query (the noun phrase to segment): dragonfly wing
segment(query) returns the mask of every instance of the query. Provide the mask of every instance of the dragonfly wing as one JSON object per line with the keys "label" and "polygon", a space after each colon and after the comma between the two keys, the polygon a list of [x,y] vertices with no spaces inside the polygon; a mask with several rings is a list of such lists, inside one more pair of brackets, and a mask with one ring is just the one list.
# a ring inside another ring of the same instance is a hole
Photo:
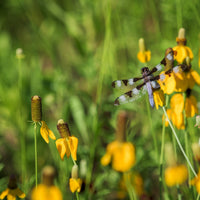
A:
{"label": "dragonfly wing", "polygon": [[142,96],[143,96],[143,94],[145,90],[145,88],[139,89],[135,88],[131,90],[118,97],[115,101],[114,104],[116,106],[127,103],[132,102],[138,99]]}
{"label": "dragonfly wing", "polygon": [[137,81],[142,79],[142,77],[138,78],[133,78],[121,80],[117,80],[112,82],[112,87],[117,88],[124,88],[128,86],[134,87],[136,82]]}
{"label": "dragonfly wing", "polygon": [[150,104],[153,109],[155,104],[154,102],[153,93],[152,87],[150,82],[147,82],[146,85],[148,93],[149,99]]}

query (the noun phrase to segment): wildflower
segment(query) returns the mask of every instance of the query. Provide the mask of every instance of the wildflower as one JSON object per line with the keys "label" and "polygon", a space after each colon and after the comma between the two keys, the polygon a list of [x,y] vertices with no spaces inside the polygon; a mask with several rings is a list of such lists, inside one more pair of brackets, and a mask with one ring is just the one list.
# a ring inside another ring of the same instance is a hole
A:
{"label": "wildflower", "polygon": [[184,165],[177,164],[177,161],[174,153],[172,144],[171,143],[167,143],[165,146],[165,152],[166,162],[168,166],[165,170],[165,179],[166,185],[170,187],[184,183],[187,179],[188,175],[187,167]]}
{"label": "wildflower", "polygon": [[64,158],[65,153],[69,159],[70,154],[74,160],[77,160],[77,156],[78,140],[75,136],[71,136],[67,123],[65,123],[63,119],[61,119],[58,121],[57,128],[62,138],[56,140],[56,146],[60,155],[60,156],[63,161]]}
{"label": "wildflower", "polygon": [[142,178],[140,174],[139,173],[131,172],[126,172],[125,174],[124,172],[121,180],[120,183],[120,189],[117,194],[118,198],[123,199],[125,199],[127,192],[127,185],[131,185],[134,189],[135,193],[140,197],[145,193],[144,190],[144,183]]}
{"label": "wildflower", "polygon": [[18,188],[16,181],[16,177],[13,175],[11,175],[9,180],[8,187],[7,189],[3,191],[0,195],[0,199],[5,199],[3,198],[7,197],[7,200],[16,200],[16,197],[23,198],[25,198],[26,195]]}
{"label": "wildflower", "polygon": [[139,41],[139,51],[137,55],[138,60],[143,63],[145,63],[149,61],[150,61],[151,57],[151,53],[148,49],[148,52],[145,47],[144,39],[142,38],[140,38]]}
{"label": "wildflower", "polygon": [[188,176],[188,174],[187,167],[184,165],[174,165],[176,166],[171,166],[166,169],[165,172],[165,181],[167,186],[171,187],[177,185],[179,185],[183,183],[187,180]]}
{"label": "wildflower", "polygon": [[186,46],[186,43],[187,41],[185,37],[185,30],[186,29],[183,28],[179,29],[179,33],[177,39],[176,37],[177,46],[174,47],[173,50],[177,51],[177,55],[175,57],[175,61],[176,59],[179,64],[183,63],[184,60],[188,55],[191,60],[193,59],[193,54],[190,48]]}
{"label": "wildflower", "polygon": [[55,174],[55,170],[54,168],[50,166],[45,166],[42,172],[42,183],[37,186],[37,188],[35,187],[32,192],[31,196],[31,200],[62,200],[62,194],[59,188],[55,186],[53,182],[54,182]]}
{"label": "wildflower", "polygon": [[195,128],[197,125],[199,129],[200,127],[200,115],[196,116],[196,121]]}
{"label": "wildflower", "polygon": [[112,163],[112,168],[117,171],[122,172],[128,171],[135,163],[135,148],[133,144],[125,141],[126,139],[125,134],[127,117],[125,112],[120,112],[118,116],[118,121],[117,125],[118,127],[116,133],[116,140],[107,145],[106,153],[101,159],[101,164],[104,166],[108,165],[111,161]]}
{"label": "wildflower", "polygon": [[153,92],[154,100],[156,108],[157,109],[158,109],[160,105],[162,108],[165,104],[165,97],[163,91],[164,90],[157,90]]}
{"label": "wildflower", "polygon": [[31,109],[32,119],[34,123],[39,123],[41,125],[40,132],[41,136],[42,136],[46,143],[49,143],[49,137],[54,140],[56,139],[55,135],[53,133],[48,127],[45,121],[42,121],[42,108],[41,97],[40,97],[36,95],[31,98]]}
{"label": "wildflower", "polygon": [[190,181],[190,184],[195,186],[198,193],[199,195],[200,193],[200,169],[196,177]]}
{"label": "wildflower", "polygon": [[71,192],[73,193],[77,191],[78,192],[80,192],[82,183],[82,181],[79,177],[78,179],[78,165],[74,165],[72,168],[71,177],[69,181],[69,184]]}

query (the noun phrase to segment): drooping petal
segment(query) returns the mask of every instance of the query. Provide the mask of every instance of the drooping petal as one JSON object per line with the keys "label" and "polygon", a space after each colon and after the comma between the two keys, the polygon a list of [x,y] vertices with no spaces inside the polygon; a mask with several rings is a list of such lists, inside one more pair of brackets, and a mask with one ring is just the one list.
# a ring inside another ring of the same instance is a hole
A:
{"label": "drooping petal", "polygon": [[70,155],[70,151],[67,144],[66,138],[59,138],[61,139],[57,139],[56,142],[56,146],[58,150],[60,156],[63,161],[64,159],[64,155],[66,154],[68,158]]}
{"label": "drooping petal", "polygon": [[139,53],[138,51],[137,57],[140,62],[145,63],[149,61],[150,61],[151,57],[151,52],[149,51],[143,51],[145,52],[140,51]]}
{"label": "drooping petal", "polygon": [[157,109],[158,109],[160,105],[162,108],[165,104],[165,98],[164,94],[162,90],[157,90],[153,92],[154,100],[156,108]]}
{"label": "drooping petal", "polygon": [[41,121],[42,125],[40,129],[41,136],[42,136],[46,143],[49,143],[49,138],[47,137],[49,137],[54,140],[56,139],[55,135],[53,133],[48,127],[46,123],[47,122]]}
{"label": "drooping petal", "polygon": [[7,187],[7,189],[3,191],[0,195],[0,199],[4,199],[8,194],[9,190]]}
{"label": "drooping petal", "polygon": [[196,71],[191,69],[190,72],[190,73],[194,80],[199,86],[200,84],[200,76]]}
{"label": "drooping petal", "polygon": [[176,84],[175,89],[176,92],[185,92],[188,87],[188,82],[186,76],[184,72],[180,73],[176,73],[174,76]]}
{"label": "drooping petal", "polygon": [[26,196],[24,192],[23,192],[18,188],[17,188],[13,190],[13,193],[20,198],[25,198]]}
{"label": "drooping petal", "polygon": [[192,117],[196,114],[198,113],[197,103],[196,98],[192,95],[188,98],[186,98],[185,107],[186,117]]}
{"label": "drooping petal", "polygon": [[77,160],[77,153],[78,143],[78,139],[74,136],[69,136],[67,142],[69,148],[71,153],[72,158],[75,160]]}
{"label": "drooping petal", "polygon": [[7,198],[7,200],[16,200],[16,196],[10,193],[8,193]]}
{"label": "drooping petal", "polygon": [[111,161],[111,154],[107,153],[101,158],[101,164],[104,166],[108,165]]}
{"label": "drooping petal", "polygon": [[182,94],[176,94],[174,95],[173,95],[170,101],[170,106],[174,113],[175,112],[177,114],[182,113],[184,108],[184,98]]}
{"label": "drooping petal", "polygon": [[74,191],[80,192],[81,188],[82,181],[80,180],[82,179],[78,179],[70,178],[69,182],[69,186],[72,193],[76,192]]}
{"label": "drooping petal", "polygon": [[191,61],[193,58],[193,54],[190,48],[186,46],[182,45],[177,45],[179,46],[176,46],[172,49],[175,51],[177,51],[177,55],[175,55],[174,59],[177,60],[177,61],[179,64],[183,62],[186,57],[188,56],[190,59]]}
{"label": "drooping petal", "polygon": [[171,114],[171,118],[172,122],[177,129],[181,130],[185,129],[184,118],[183,113],[178,113],[172,112]]}

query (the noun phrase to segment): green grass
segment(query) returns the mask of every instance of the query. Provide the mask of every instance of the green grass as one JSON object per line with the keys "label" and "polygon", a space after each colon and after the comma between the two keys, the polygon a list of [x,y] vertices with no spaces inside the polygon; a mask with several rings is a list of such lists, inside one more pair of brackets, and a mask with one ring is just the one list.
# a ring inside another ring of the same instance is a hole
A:
{"label": "green grass", "polygon": [[[83,0],[75,1],[21,1],[6,0],[0,3],[0,130],[0,193],[6,186],[8,177],[13,173],[18,174],[19,187],[29,194],[34,186],[34,134],[31,119],[31,96],[38,95],[42,98],[43,108],[43,118],[56,136],[60,137],[56,127],[57,121],[62,118],[68,123],[72,134],[79,138],[78,154],[78,164],[81,169],[81,163],[86,162],[86,172],[81,175],[86,184],[85,190],[80,193],[79,199],[114,199],[119,187],[120,174],[112,170],[111,166],[101,167],[100,160],[105,153],[107,144],[115,139],[116,118],[118,111],[124,109],[128,112],[129,120],[127,131],[127,140],[133,143],[136,148],[136,164],[131,171],[140,173],[143,179],[145,193],[155,199],[177,199],[178,195],[176,188],[168,188],[164,185],[160,196],[159,191],[159,167],[160,157],[157,158],[155,143],[159,153],[161,151],[162,129],[162,110],[150,109],[150,116],[144,99],[118,107],[113,106],[114,99],[123,92],[117,91],[111,87],[111,81],[118,79],[131,78],[140,74],[140,70],[144,65],[137,60],[138,46],[138,39],[143,37],[152,56],[151,60],[147,65],[151,68],[162,60],[166,48],[176,46],[176,39],[179,28],[184,27],[186,31],[187,45],[192,49],[194,56],[192,63],[193,69],[199,72],[198,63],[198,52],[200,45],[199,33],[200,27],[199,2],[195,0],[191,1],[182,0],[156,1],[133,0],[120,1],[108,0],[96,1]],[[57,171],[57,175],[55,183],[62,191],[64,200],[72,198],[69,190],[68,183],[73,162],[65,157],[64,161],[60,160],[54,141],[50,141],[50,145],[45,143],[38,131],[37,139],[38,143],[38,183],[41,182],[41,170],[46,165],[53,165]],[[187,145],[192,159],[191,150],[191,142],[198,142],[198,129],[194,128],[195,118],[189,119],[187,134],[188,144],[185,143],[183,131],[176,131],[183,146]],[[188,186],[184,184],[179,189],[183,199],[189,199],[193,198]],[[15,55],[16,48],[22,48],[26,57],[19,62]],[[165,129],[165,142],[172,141],[172,133],[170,128]],[[176,144],[178,159],[181,163],[187,163]],[[193,93],[199,102],[199,87],[195,86]],[[193,162],[194,168],[198,172],[199,163]],[[164,159],[163,164],[163,170],[167,167]],[[156,142],[154,141],[152,133],[156,136]],[[193,192],[196,199],[197,194]]]}

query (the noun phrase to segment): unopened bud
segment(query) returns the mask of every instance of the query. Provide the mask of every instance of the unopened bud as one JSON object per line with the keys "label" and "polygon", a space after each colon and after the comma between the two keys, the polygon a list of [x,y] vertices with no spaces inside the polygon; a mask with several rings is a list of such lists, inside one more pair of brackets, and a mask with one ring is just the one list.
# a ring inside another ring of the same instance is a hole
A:
{"label": "unopened bud", "polygon": [[43,168],[42,173],[42,183],[48,186],[54,185],[53,181],[54,183],[55,173],[55,169],[51,166],[47,166]]}
{"label": "unopened bud", "polygon": [[57,130],[58,130],[62,138],[65,138],[70,136],[71,135],[69,129],[68,124],[66,122],[65,123],[63,119],[59,119],[61,120],[58,120],[57,126]]}
{"label": "unopened bud", "polygon": [[144,39],[142,38],[140,38],[139,41],[139,51],[144,52],[145,52],[146,48],[145,47]]}
{"label": "unopened bud", "polygon": [[42,108],[41,97],[40,97],[36,95],[37,96],[33,96],[31,99],[31,109],[32,119],[35,123],[36,122],[42,121]]}
{"label": "unopened bud", "polygon": [[116,136],[116,140],[120,142],[122,142],[126,141],[126,128],[127,118],[128,120],[127,115],[128,114],[124,111],[120,111],[119,115],[118,113],[117,121],[117,125]]}
{"label": "unopened bud", "polygon": [[78,179],[78,165],[73,165],[71,173],[71,177],[74,179]]}

